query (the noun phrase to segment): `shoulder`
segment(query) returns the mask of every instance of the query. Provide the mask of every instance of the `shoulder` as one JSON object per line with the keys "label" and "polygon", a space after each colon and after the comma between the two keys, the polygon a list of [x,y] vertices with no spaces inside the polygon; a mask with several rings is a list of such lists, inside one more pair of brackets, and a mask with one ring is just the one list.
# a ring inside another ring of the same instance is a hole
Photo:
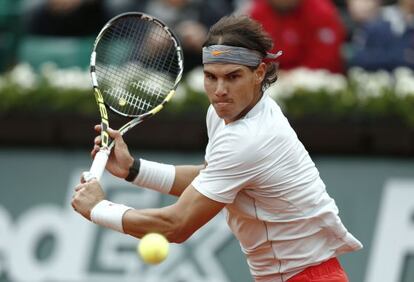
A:
{"label": "shoulder", "polygon": [[210,105],[208,108],[206,116],[206,122],[208,127],[209,124],[210,123],[216,119],[217,115],[215,115],[215,113],[214,108]]}
{"label": "shoulder", "polygon": [[248,152],[248,148],[254,145],[254,140],[251,136],[249,128],[249,124],[242,122],[237,122],[237,123],[226,125],[215,137],[212,143],[212,147],[213,151],[218,153],[222,156],[231,157],[237,157]]}
{"label": "shoulder", "polygon": [[267,153],[269,144],[277,145],[284,138],[291,135],[292,129],[278,106],[270,97],[266,97],[263,106],[259,113],[251,117],[239,120],[229,124],[219,131],[212,141],[211,146],[213,152],[217,152],[218,157],[226,157],[236,162],[254,160],[263,153]]}
{"label": "shoulder", "polygon": [[210,138],[213,132],[217,129],[219,125],[222,121],[218,116],[215,111],[212,105],[210,105],[207,111],[206,118],[206,122],[208,137]]}
{"label": "shoulder", "polygon": [[209,138],[208,149],[208,164],[217,163],[221,166],[225,163],[227,164],[237,162],[240,157],[249,151],[247,148],[254,146],[251,134],[252,124],[241,121],[238,121],[224,126],[224,121],[219,117],[212,106],[210,106],[207,112],[206,120],[208,137]]}
{"label": "shoulder", "polygon": [[206,156],[207,163],[213,167],[227,170],[250,171],[258,159],[262,159],[264,155],[268,154],[268,148],[266,144],[273,138],[265,135],[266,134],[273,135],[275,130],[260,130],[253,121],[242,121],[227,125],[216,133],[212,139],[210,139],[208,154]]}

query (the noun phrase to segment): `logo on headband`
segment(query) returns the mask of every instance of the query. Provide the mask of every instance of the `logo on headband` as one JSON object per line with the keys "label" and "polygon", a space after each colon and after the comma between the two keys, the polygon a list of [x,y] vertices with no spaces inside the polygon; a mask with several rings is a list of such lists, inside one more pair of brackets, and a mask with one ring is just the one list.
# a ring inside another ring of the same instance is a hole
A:
{"label": "logo on headband", "polygon": [[211,50],[211,55],[216,56],[218,56],[225,53],[229,53],[231,51],[229,50],[221,50],[223,51],[217,50],[213,50],[212,52]]}

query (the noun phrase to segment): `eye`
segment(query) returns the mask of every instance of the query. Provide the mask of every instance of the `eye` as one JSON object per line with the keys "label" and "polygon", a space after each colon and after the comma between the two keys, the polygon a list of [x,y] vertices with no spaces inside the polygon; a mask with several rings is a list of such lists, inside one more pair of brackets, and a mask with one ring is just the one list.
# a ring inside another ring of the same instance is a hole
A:
{"label": "eye", "polygon": [[215,76],[209,73],[205,73],[205,78],[209,80],[214,80],[215,78]]}
{"label": "eye", "polygon": [[230,74],[228,77],[229,80],[235,80],[241,76],[238,74]]}

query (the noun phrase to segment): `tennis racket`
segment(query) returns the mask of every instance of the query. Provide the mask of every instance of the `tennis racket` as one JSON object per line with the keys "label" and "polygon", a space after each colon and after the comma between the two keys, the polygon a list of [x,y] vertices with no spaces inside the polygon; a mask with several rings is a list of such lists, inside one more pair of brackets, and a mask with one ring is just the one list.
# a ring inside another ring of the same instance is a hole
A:
{"label": "tennis racket", "polygon": [[110,138],[107,131],[109,127],[108,109],[120,116],[126,117],[129,121],[118,129],[122,135],[138,124],[159,112],[172,97],[183,73],[183,56],[182,49],[176,35],[161,21],[147,14],[135,12],[129,12],[114,17],[105,25],[96,38],[90,60],[90,73],[96,101],[100,112],[102,129],[101,134],[101,147],[94,160],[88,173],[84,173],[84,180],[89,181],[93,178],[100,179],[105,168],[110,152],[114,145],[114,141]]}

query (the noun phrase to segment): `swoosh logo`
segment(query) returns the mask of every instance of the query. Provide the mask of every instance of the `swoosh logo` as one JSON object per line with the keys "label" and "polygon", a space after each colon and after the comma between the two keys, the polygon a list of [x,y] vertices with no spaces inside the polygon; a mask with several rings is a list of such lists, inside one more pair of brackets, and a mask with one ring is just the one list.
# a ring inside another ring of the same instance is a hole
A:
{"label": "swoosh logo", "polygon": [[213,50],[215,51],[211,51],[211,55],[216,56],[218,56],[225,53],[229,53],[231,51],[229,50],[225,50],[221,51],[217,50]]}

